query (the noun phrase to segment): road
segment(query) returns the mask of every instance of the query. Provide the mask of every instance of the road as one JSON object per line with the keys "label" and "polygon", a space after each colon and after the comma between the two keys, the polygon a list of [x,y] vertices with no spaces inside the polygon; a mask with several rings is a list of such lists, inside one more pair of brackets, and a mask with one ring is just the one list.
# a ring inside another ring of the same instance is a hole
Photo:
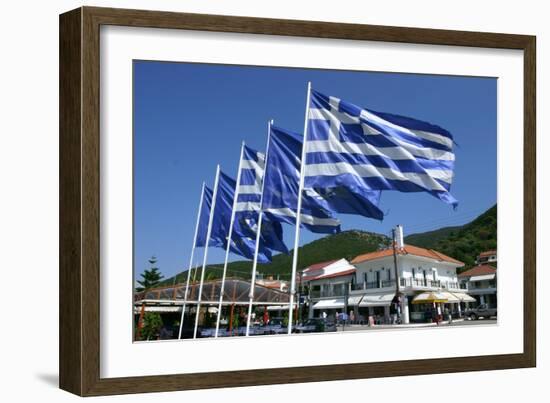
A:
{"label": "road", "polygon": [[497,324],[497,320],[494,318],[492,319],[484,320],[462,320],[454,321],[450,324],[443,322],[439,326],[433,323],[423,323],[403,325],[378,325],[370,327],[366,325],[348,325],[344,327],[338,325],[338,331],[354,331],[377,330],[402,330],[409,329],[428,328],[441,327],[439,328],[462,326],[494,325]]}

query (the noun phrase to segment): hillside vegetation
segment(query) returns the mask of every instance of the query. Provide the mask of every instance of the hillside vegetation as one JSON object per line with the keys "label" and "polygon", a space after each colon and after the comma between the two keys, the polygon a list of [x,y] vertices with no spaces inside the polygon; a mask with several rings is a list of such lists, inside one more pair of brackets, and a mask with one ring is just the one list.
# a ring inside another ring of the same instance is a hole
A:
{"label": "hillside vegetation", "polygon": [[[356,230],[349,230],[313,241],[299,248],[299,254],[298,269],[302,269],[316,263],[344,258],[350,260],[360,254],[373,251],[390,244],[390,240],[386,236],[378,234]],[[289,279],[292,265],[292,250],[289,255],[281,254],[275,255],[272,262],[268,264],[259,264],[257,269],[260,274],[278,276],[282,279]],[[228,264],[228,276],[250,278],[252,262],[248,261],[236,261]],[[207,265],[206,278],[210,279],[221,277],[223,264]],[[177,282],[182,282],[186,280],[187,272],[177,274]],[[163,281],[164,285],[173,283],[173,277]]]}
{"label": "hillside vegetation", "polygon": [[[497,206],[495,205],[469,223],[461,226],[446,227],[426,232],[408,235],[404,240],[408,244],[433,249],[464,262],[465,266],[464,270],[474,265],[476,256],[483,251],[497,248]],[[356,230],[350,230],[321,238],[299,248],[299,270],[316,263],[343,258],[350,260],[360,254],[371,252],[390,245],[390,239],[384,235]],[[258,264],[258,272],[265,276],[270,275],[284,279],[290,279],[292,260],[292,250],[289,255],[279,254],[274,256],[271,264]],[[229,263],[227,275],[235,277],[250,278],[252,262],[248,261],[237,261]],[[212,279],[221,277],[224,264],[213,264],[207,266],[205,279]],[[184,272],[177,275],[176,282],[185,282],[188,273]],[[161,284],[173,284],[173,277],[165,280]]]}
{"label": "hillside vegetation", "polygon": [[422,247],[434,249],[447,255],[464,262],[466,265],[464,270],[474,265],[476,256],[483,251],[497,249],[497,205],[495,205],[469,223],[462,226],[454,227],[449,227],[423,233],[408,235],[405,239],[405,243]]}

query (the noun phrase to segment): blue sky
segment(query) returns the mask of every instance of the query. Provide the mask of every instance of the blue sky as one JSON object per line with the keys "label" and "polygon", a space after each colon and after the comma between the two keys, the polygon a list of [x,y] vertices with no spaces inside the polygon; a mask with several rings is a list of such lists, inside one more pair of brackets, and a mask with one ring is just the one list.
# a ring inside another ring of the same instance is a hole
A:
{"label": "blue sky", "polygon": [[[374,110],[404,115],[438,124],[451,132],[458,144],[455,149],[456,159],[454,180],[451,192],[459,201],[459,207],[455,210],[427,193],[382,192],[380,206],[387,215],[382,223],[359,216],[341,215],[342,229],[359,229],[388,234],[396,224],[403,224],[405,235],[468,222],[496,203],[496,159],[497,79],[489,78],[261,67],[139,61],[134,61],[134,244],[135,277],[149,266],[147,260],[152,254],[157,257],[160,269],[166,277],[187,269],[202,180],[212,187],[217,163],[229,175],[236,177],[241,141],[261,151],[265,149],[267,120],[274,119],[276,125],[301,133],[303,129],[307,80],[316,90]],[[209,263],[223,262],[224,250],[210,248]],[[294,227],[285,226],[285,239],[289,247],[293,245]],[[310,242],[320,236],[303,230],[300,244]],[[202,248],[195,257],[202,262]],[[231,260],[241,259],[231,255]]]}

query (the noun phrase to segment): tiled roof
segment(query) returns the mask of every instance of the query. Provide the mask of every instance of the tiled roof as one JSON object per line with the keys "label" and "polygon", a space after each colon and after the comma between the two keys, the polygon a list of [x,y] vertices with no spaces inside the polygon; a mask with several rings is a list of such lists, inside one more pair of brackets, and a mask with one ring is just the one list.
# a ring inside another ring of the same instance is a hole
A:
{"label": "tiled roof", "polygon": [[355,268],[351,268],[347,270],[334,273],[330,273],[325,275],[321,274],[321,275],[315,277],[307,278],[307,281],[311,281],[314,280],[332,278],[339,277],[349,275],[355,273],[356,269]]}
{"label": "tiled roof", "polygon": [[489,251],[485,251],[480,253],[479,256],[482,257],[490,256],[498,254],[496,250],[491,250]]}
{"label": "tiled roof", "polygon": [[[402,248],[397,248],[397,255],[411,255],[429,258],[438,261],[442,261],[459,265],[463,267],[464,263],[460,261],[432,249],[427,249],[410,245],[406,245]],[[355,264],[391,256],[393,255],[393,248],[382,250],[360,255],[354,258],[351,263]]]}
{"label": "tiled roof", "polygon": [[340,259],[334,259],[336,260],[332,260],[313,264],[304,269],[304,272],[309,272],[322,269],[323,268],[339,260]]}
{"label": "tiled roof", "polygon": [[458,277],[467,277],[485,275],[492,274],[496,273],[496,269],[492,266],[488,265],[479,265],[474,267],[459,274]]}

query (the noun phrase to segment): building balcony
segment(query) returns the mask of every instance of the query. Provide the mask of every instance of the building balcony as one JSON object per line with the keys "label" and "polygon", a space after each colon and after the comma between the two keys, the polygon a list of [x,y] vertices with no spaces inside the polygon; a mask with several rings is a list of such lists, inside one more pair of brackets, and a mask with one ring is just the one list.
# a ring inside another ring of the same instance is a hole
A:
{"label": "building balcony", "polygon": [[472,295],[494,294],[496,294],[498,288],[494,287],[473,287],[475,288],[470,287],[468,291],[469,294]]}
{"label": "building balcony", "polygon": [[423,290],[431,289],[435,290],[440,289],[444,289],[460,291],[466,291],[467,289],[466,285],[461,283],[455,282],[436,280],[421,279],[405,278],[400,278],[400,287],[416,289]]}
{"label": "building balcony", "polygon": [[377,291],[383,289],[395,289],[395,280],[379,280],[381,281],[368,282],[356,283],[350,285],[349,291],[351,295],[364,293],[366,291]]}

